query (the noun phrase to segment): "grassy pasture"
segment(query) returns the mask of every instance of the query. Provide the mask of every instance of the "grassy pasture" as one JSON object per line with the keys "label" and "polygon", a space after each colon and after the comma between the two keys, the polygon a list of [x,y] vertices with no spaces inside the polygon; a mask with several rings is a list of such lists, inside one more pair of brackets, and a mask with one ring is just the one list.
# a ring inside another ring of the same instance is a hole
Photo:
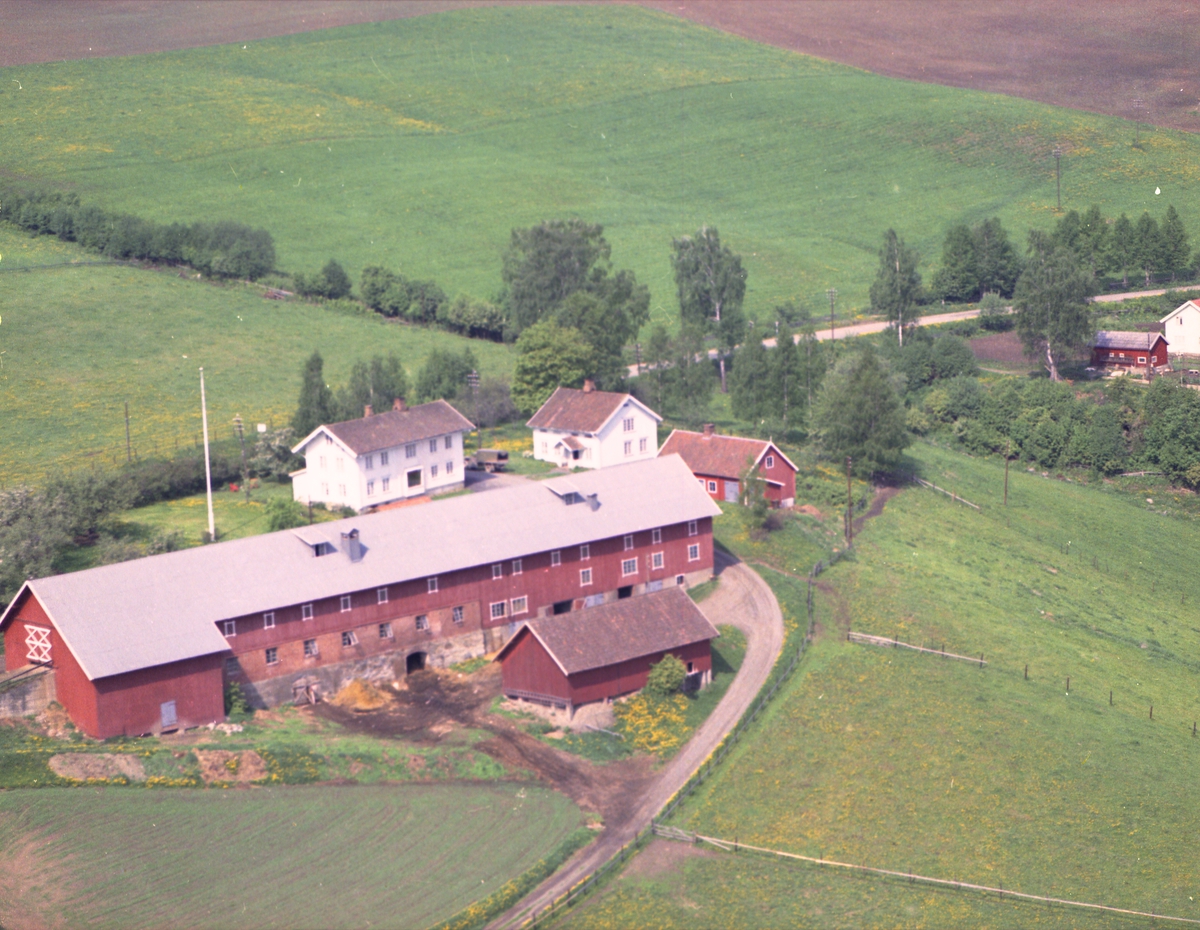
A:
{"label": "grassy pasture", "polygon": [[[348,316],[304,302],[264,300],[259,289],[182,279],[175,274],[121,266],[52,268],[0,274],[0,481],[39,480],[50,467],[77,467],[94,461],[109,466],[125,455],[124,401],[130,402],[132,446],[139,455],[167,454],[200,441],[199,366],[205,369],[210,435],[224,440],[233,437],[232,418],[241,413],[252,442],[257,421],[283,426],[290,417],[299,391],[301,366],[315,348],[322,350],[327,380],[336,387],[346,381],[353,361],[393,351],[402,361],[412,383],[426,355],[435,347],[457,350],[470,345],[484,374],[510,374],[512,354],[508,347],[433,330],[389,322],[376,315]],[[95,258],[49,238],[32,239],[12,229],[0,229],[0,268]]]}
{"label": "grassy pasture", "polygon": [[497,786],[331,787],[268,788],[250,791],[136,791],[105,789],[51,789],[0,792],[0,846],[18,854],[6,866],[6,880],[0,883],[0,910],[11,916],[52,917],[64,925],[131,928],[185,924],[191,927],[424,927],[443,920],[527,870],[581,826],[579,812],[567,799],[543,788],[506,784]]}
{"label": "grassy pasture", "polygon": [[864,306],[881,232],[891,224],[934,260],[948,225],[998,214],[1015,234],[1052,223],[1055,188],[1051,148],[1063,144],[1063,206],[1159,214],[1173,201],[1195,233],[1200,221],[1181,194],[1198,172],[1196,137],[1163,129],[1144,133],[1142,149],[1131,148],[1132,127],[1124,121],[996,95],[890,79],[751,42],[638,7],[536,6],[467,10],[163,54],[0,68],[0,121],[6,140],[0,171],[72,188],[90,201],[162,220],[228,217],[272,229],[285,270],[315,270],[332,254],[353,272],[375,262],[485,297],[499,288],[499,259],[511,228],[556,216],[579,216],[606,224],[617,264],[633,268],[652,288],[655,319],[674,320],[669,239],[710,222],[743,257],[750,273],[749,312],[762,320],[780,299],[801,299],[819,308],[829,285],[838,287],[843,312]]}
{"label": "grassy pasture", "polygon": [[[1101,483],[1085,486],[1013,470],[1008,510],[1001,506],[1003,465],[921,445],[910,451],[927,478],[983,506],[980,513],[927,490],[905,489],[857,538],[857,561],[840,563],[820,579],[834,587],[818,597],[818,619],[827,631],[753,735],[676,819],[684,827],[765,847],[1051,895],[1199,918],[1195,869],[1188,838],[1200,825],[1189,796],[1200,749],[1190,730],[1200,711],[1195,684],[1200,638],[1190,580],[1200,529],[1190,517],[1163,515],[1164,499],[1151,504]],[[1028,905],[1016,905],[726,856],[692,860],[656,882],[633,872],[574,920],[577,925],[737,925],[747,912],[738,901],[755,900],[743,925],[780,926],[802,912],[813,925],[1124,926],[1126,922]],[[849,645],[838,634],[849,620],[855,629],[987,658],[987,668],[894,649]],[[721,529],[717,534],[736,551],[738,543]],[[740,881],[746,893],[724,893]]]}

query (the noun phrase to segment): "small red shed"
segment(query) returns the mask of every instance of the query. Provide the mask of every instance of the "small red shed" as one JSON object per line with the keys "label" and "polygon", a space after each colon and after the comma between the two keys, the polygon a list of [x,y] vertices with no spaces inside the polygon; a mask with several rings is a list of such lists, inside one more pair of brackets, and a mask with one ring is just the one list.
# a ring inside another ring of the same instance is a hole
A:
{"label": "small red shed", "polygon": [[675,429],[663,445],[660,456],[678,453],[714,500],[736,503],[740,496],[740,479],[748,464],[754,463],[758,473],[766,483],[765,497],[773,505],[779,507],[794,507],[796,467],[773,442],[747,438],[715,434],[713,424],[706,424],[702,433]]}
{"label": "small red shed", "polygon": [[1168,365],[1168,344],[1163,334],[1156,332],[1098,331],[1093,342],[1092,366],[1099,368],[1138,369],[1144,370],[1152,368],[1156,371],[1165,369]]}
{"label": "small red shed", "polygon": [[699,675],[701,684],[711,679],[711,640],[720,635],[681,587],[672,588],[579,611],[527,621],[496,656],[502,667],[503,692],[508,696],[567,708],[572,712],[578,706],[639,691],[646,684],[651,666],[670,653],[685,663],[689,674]]}

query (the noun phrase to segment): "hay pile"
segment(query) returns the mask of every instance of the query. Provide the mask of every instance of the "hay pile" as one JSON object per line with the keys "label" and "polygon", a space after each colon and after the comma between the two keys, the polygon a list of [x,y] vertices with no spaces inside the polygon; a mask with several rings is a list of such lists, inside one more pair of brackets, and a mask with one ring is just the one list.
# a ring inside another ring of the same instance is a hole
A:
{"label": "hay pile", "polygon": [[368,681],[361,679],[354,679],[346,685],[332,698],[331,703],[350,710],[364,712],[378,709],[389,703],[391,699],[389,695]]}

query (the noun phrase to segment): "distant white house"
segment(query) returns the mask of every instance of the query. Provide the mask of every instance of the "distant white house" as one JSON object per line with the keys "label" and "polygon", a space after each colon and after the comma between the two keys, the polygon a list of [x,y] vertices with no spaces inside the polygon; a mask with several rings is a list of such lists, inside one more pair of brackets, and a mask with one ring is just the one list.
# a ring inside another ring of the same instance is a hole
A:
{"label": "distant white house", "polygon": [[587,380],[582,390],[559,387],[527,423],[533,433],[533,451],[536,459],[570,467],[597,468],[657,457],[657,425],[662,418],[630,394],[596,391],[592,382]]}
{"label": "distant white house", "polygon": [[1188,300],[1159,321],[1164,324],[1164,335],[1169,345],[1169,354],[1173,356],[1181,355],[1200,356],[1200,304],[1192,300]]}
{"label": "distant white house", "polygon": [[368,405],[363,418],[319,426],[291,450],[305,458],[306,468],[292,473],[294,499],[304,503],[322,503],[334,507],[349,507],[357,511],[403,499],[463,486],[463,435],[475,427],[443,399],[407,409],[400,399],[390,411],[375,415]]}

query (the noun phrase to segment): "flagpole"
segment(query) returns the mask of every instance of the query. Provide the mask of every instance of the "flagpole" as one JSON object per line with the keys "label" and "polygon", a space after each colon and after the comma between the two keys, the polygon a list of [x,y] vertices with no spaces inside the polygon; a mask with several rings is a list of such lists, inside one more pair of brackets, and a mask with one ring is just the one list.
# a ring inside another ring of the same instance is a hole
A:
{"label": "flagpole", "polygon": [[209,442],[203,369],[201,366],[200,373],[204,449],[206,480],[207,508],[209,542],[215,542],[215,527],[212,494],[211,471],[209,448]]}

